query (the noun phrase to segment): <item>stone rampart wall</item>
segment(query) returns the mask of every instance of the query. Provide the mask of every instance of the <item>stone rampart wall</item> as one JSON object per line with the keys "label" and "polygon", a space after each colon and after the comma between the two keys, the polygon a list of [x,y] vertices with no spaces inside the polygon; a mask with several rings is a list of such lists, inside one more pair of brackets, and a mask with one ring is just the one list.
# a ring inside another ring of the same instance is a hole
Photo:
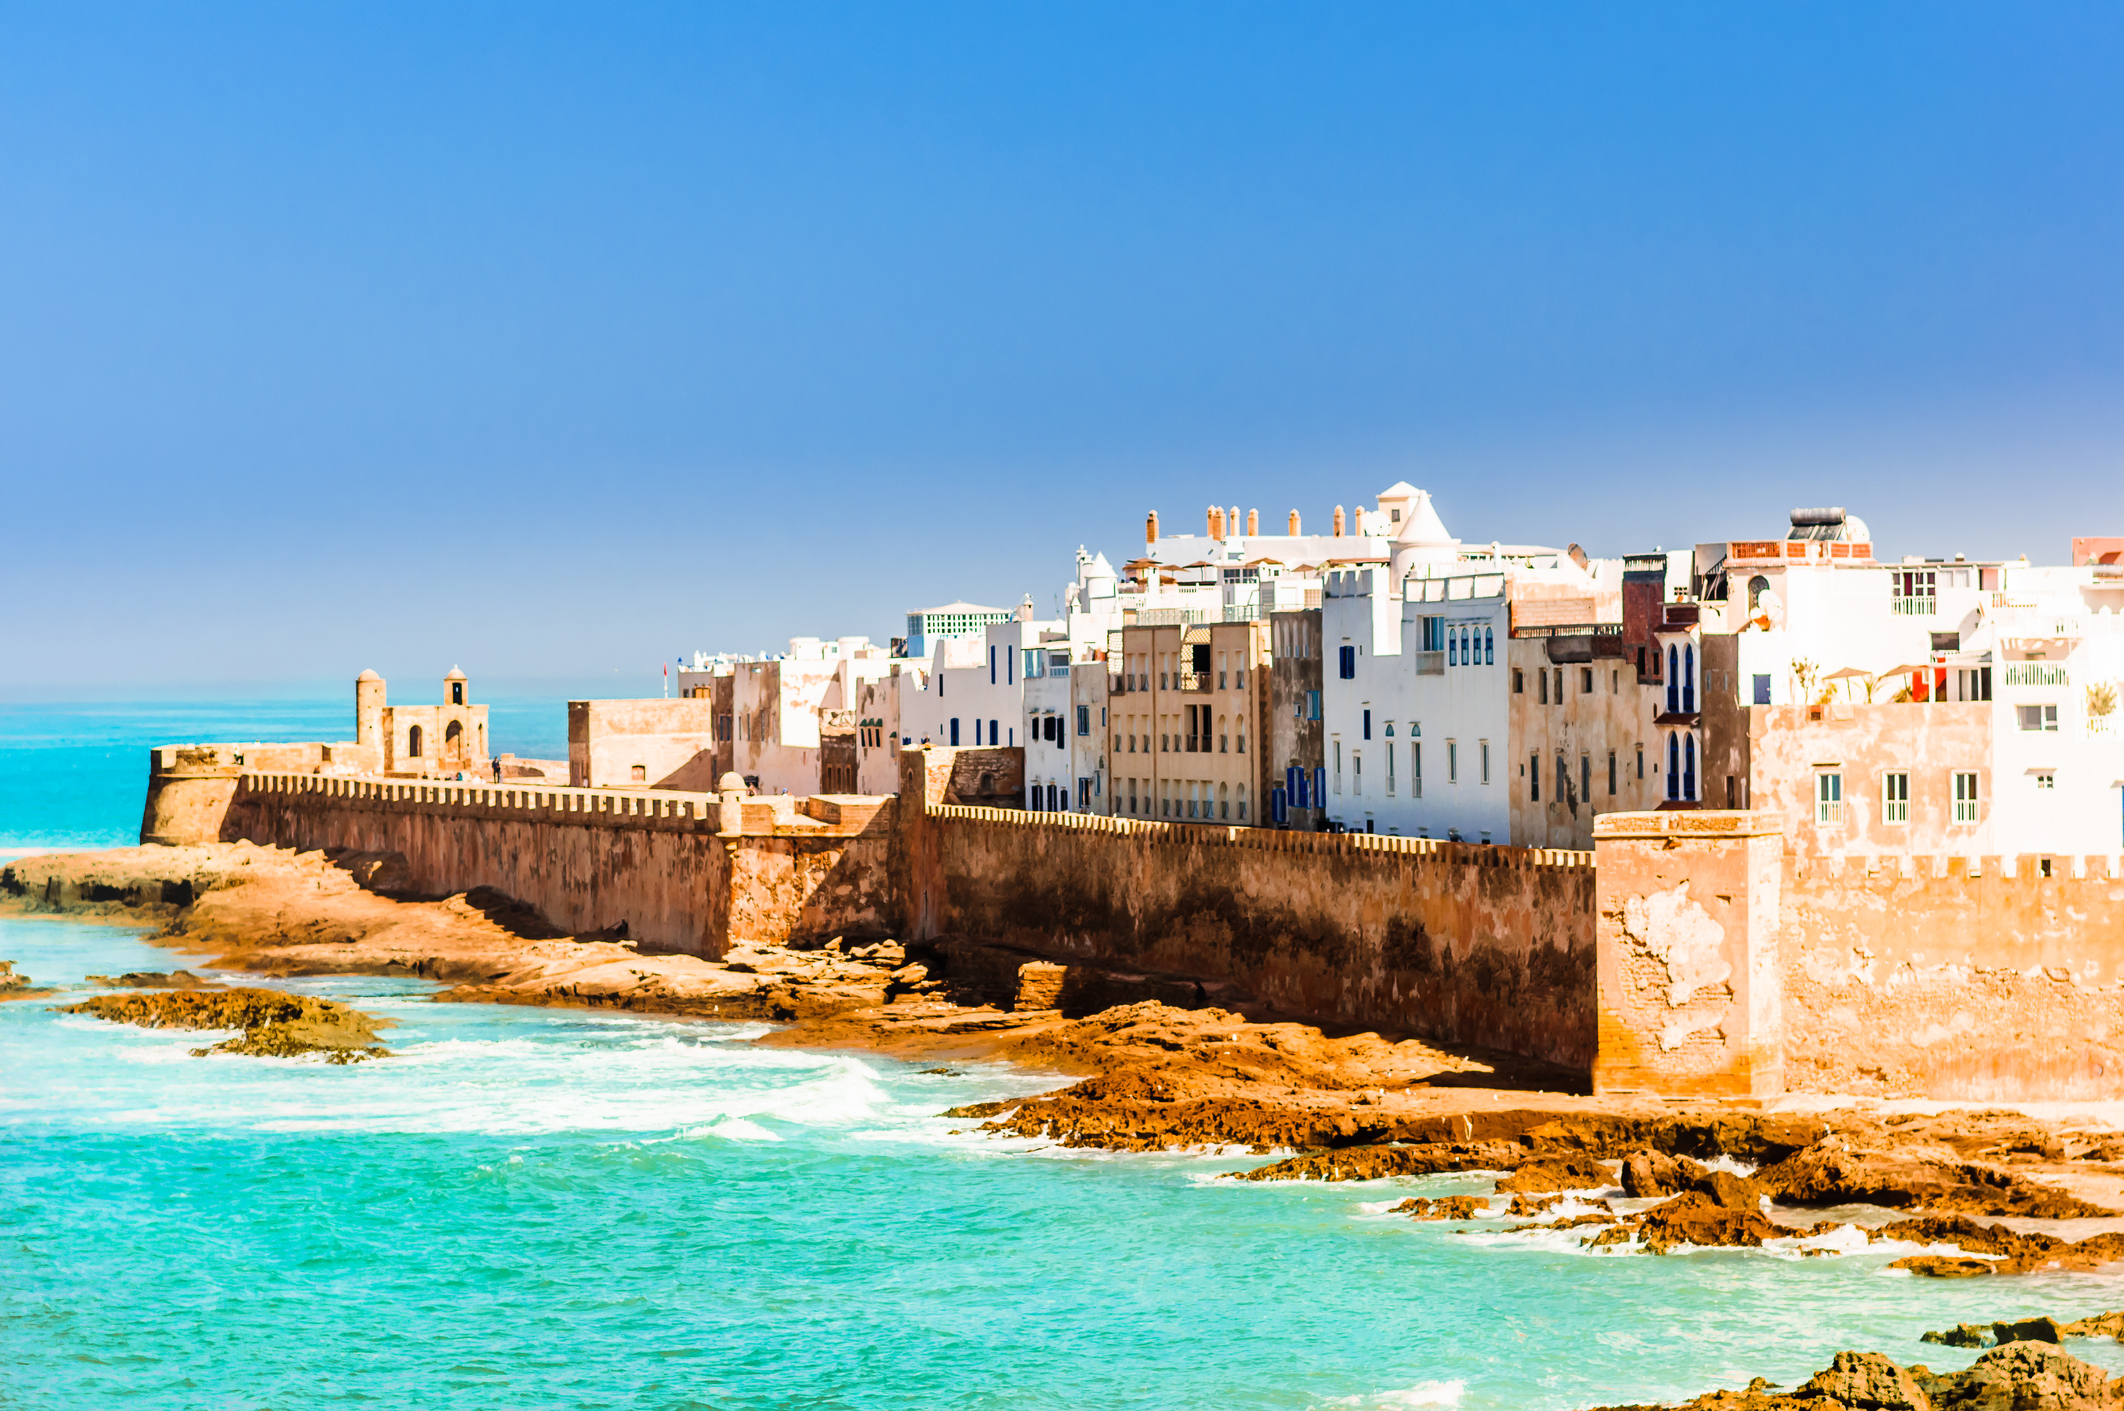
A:
{"label": "stone rampart wall", "polygon": [[808,936],[885,931],[893,898],[883,870],[889,846],[884,825],[856,831],[724,835],[715,795],[395,782],[254,773],[241,776],[218,834],[224,840],[246,839],[271,845],[403,854],[413,890],[444,895],[486,885],[535,907],[558,927],[576,932],[625,924],[630,938],[661,947],[718,957],[733,938],[777,945]]}
{"label": "stone rampart wall", "polygon": [[1595,1043],[1591,855],[1361,835],[1326,835],[933,805],[909,825],[906,885],[918,935],[972,937],[1047,954],[1229,981],[1284,1012],[1416,1032],[1442,1040],[1506,1050],[1582,1070],[1591,1065]]}

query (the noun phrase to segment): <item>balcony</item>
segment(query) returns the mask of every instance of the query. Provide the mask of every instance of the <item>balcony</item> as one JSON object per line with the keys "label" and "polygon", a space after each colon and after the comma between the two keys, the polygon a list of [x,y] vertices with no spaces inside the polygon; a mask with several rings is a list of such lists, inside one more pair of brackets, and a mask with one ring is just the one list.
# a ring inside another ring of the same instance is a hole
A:
{"label": "balcony", "polygon": [[1181,671],[1176,673],[1177,689],[1183,692],[1208,692],[1214,690],[1214,672]]}
{"label": "balcony", "polygon": [[2068,668],[2038,662],[2024,662],[2006,664],[2002,670],[2002,684],[2007,687],[2024,686],[2048,687],[2069,685],[2070,678]]}
{"label": "balcony", "polygon": [[1445,672],[1445,653],[1441,650],[1436,651],[1420,651],[1415,653],[1415,674],[1419,676],[1443,676]]}
{"label": "balcony", "polygon": [[1933,596],[1893,597],[1891,601],[1893,614],[1899,616],[1937,616],[1938,599]]}

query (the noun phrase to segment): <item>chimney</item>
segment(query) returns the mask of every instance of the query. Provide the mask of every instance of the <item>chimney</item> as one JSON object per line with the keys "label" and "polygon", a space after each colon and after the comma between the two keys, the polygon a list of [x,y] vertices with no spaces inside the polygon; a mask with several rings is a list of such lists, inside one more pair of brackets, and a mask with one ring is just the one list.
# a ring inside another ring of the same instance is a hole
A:
{"label": "chimney", "polygon": [[1206,529],[1207,537],[1214,540],[1219,540],[1223,538],[1223,528],[1222,524],[1223,514],[1221,509],[1213,505],[1208,508],[1206,514]]}
{"label": "chimney", "polygon": [[1259,519],[1258,510],[1250,508],[1247,513],[1246,522],[1246,533],[1249,538],[1258,536],[1259,531],[1258,526]]}
{"label": "chimney", "polygon": [[1343,506],[1337,505],[1333,513],[1333,536],[1338,537],[1343,537],[1345,533],[1345,514]]}
{"label": "chimney", "polygon": [[1294,508],[1289,514],[1288,523],[1288,533],[1293,537],[1301,535],[1301,520],[1300,513]]}
{"label": "chimney", "polygon": [[1227,522],[1230,535],[1236,537],[1239,533],[1241,519],[1238,507],[1232,506],[1229,511]]}
{"label": "chimney", "polygon": [[1159,536],[1159,523],[1157,511],[1153,510],[1147,514],[1146,529],[1146,546],[1155,545]]}

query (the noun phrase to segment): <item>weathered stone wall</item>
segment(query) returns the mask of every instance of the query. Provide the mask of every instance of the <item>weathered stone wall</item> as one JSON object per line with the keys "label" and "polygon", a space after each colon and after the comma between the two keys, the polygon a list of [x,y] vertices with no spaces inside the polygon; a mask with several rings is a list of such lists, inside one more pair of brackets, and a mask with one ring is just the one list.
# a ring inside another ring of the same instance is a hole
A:
{"label": "weathered stone wall", "polygon": [[1793,1086],[1921,1091],[1934,1098],[1991,1101],[2124,1098],[2124,858],[2049,858],[2051,876],[2042,875],[2043,858],[1941,857],[1786,860],[1780,937],[1782,978]]}
{"label": "weathered stone wall", "polygon": [[1643,1092],[1691,1096],[1764,1097],[1783,1091],[1785,1038],[1777,948],[1782,837],[1777,815],[1739,811],[1679,810],[1605,814],[1596,819],[1599,1053],[1592,1069],[1595,1092]]}
{"label": "weathered stone wall", "polygon": [[229,805],[218,837],[300,848],[339,848],[404,855],[411,889],[442,895],[486,885],[535,907],[558,927],[576,932],[625,925],[632,940],[713,957],[723,954],[733,939],[775,945],[816,936],[887,931],[894,896],[886,875],[889,813],[849,830],[811,826],[786,833],[769,814],[765,833],[722,832],[722,810],[714,796],[379,782],[324,777],[245,774]]}
{"label": "weathered stone wall", "polygon": [[1592,879],[1590,856],[1366,835],[1319,835],[933,804],[917,814],[910,800],[939,797],[952,768],[946,752],[914,750],[904,755],[902,857],[909,934],[974,938],[1047,954],[1228,981],[1286,1012],[1411,1031],[1448,1041],[1507,1050],[1584,1071],[1594,1057]]}

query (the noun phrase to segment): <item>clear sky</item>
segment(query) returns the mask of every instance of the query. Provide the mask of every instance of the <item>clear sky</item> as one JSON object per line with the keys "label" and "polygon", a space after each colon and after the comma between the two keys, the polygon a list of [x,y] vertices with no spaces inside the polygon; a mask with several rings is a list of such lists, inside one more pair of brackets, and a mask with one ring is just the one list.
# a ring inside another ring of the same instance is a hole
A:
{"label": "clear sky", "polygon": [[1871,521],[1881,553],[2064,556],[2072,533],[2124,533],[2124,5],[963,4],[31,5],[0,2],[0,588],[9,615],[0,696],[236,681],[342,680],[368,664],[394,677],[654,679],[657,661],[693,650],[770,650],[791,634],[898,633],[905,609],[955,598],[1050,606],[1080,542],[1120,558],[1138,546],[1145,509],[1192,528],[1209,502],[1324,519],[1403,477],[1428,489],[1463,538],[1582,544],[1597,555],[1779,531],[1794,504],[1845,504]]}

